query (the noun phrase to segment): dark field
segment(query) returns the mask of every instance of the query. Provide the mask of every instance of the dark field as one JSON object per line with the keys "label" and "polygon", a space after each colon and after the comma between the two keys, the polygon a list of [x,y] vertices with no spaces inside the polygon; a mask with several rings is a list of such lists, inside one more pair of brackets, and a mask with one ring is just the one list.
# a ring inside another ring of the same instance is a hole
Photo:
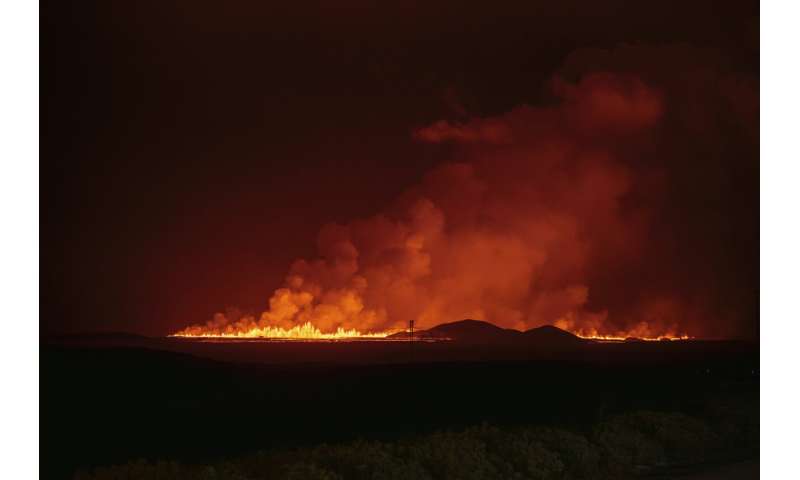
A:
{"label": "dark field", "polygon": [[[733,342],[672,342],[593,344],[551,349],[517,346],[390,342],[307,343],[286,342],[209,342],[117,336],[54,339],[43,343],[41,351],[41,445],[43,478],[70,477],[75,471],[145,459],[205,465],[232,458],[250,458],[258,452],[307,452],[307,458],[317,458],[321,442],[347,445],[358,439],[392,449],[410,442],[429,442],[434,432],[467,432],[449,440],[454,446],[481,435],[510,442],[519,428],[548,427],[571,432],[599,445],[599,462],[606,458],[597,437],[598,425],[636,424],[654,421],[682,422],[685,417],[713,432],[713,448],[703,440],[687,443],[675,457],[696,464],[758,460],[758,345]],[[569,475],[542,478],[595,478],[591,472],[572,471]],[[307,475],[294,478],[324,478]]]}

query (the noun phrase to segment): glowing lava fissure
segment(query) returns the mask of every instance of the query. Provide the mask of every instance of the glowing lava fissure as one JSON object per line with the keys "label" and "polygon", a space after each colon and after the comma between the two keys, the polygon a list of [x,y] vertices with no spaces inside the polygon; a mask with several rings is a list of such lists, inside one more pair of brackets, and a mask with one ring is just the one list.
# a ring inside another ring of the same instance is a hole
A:
{"label": "glowing lava fissure", "polygon": [[574,334],[582,339],[604,342],[644,341],[650,342],[657,341],[669,341],[692,340],[693,338],[686,335],[672,336],[674,335],[666,335],[655,337],[620,336],[604,335],[588,335]]}
{"label": "glowing lava fissure", "polygon": [[364,332],[354,329],[345,329],[339,326],[335,332],[324,332],[309,322],[286,329],[276,326],[255,327],[247,330],[225,329],[213,329],[198,327],[190,327],[169,336],[172,337],[195,338],[253,338],[295,340],[333,340],[356,339],[383,339],[396,332]]}
{"label": "glowing lava fissure", "polygon": [[[398,329],[391,331],[367,332],[339,327],[334,332],[324,332],[310,322],[305,323],[288,328],[276,326],[253,327],[248,329],[237,329],[232,326],[217,328],[196,326],[190,327],[170,335],[169,337],[207,339],[251,339],[311,341],[318,340],[336,341],[341,340],[387,340],[406,341],[407,337],[400,337],[390,338],[395,334],[401,332],[408,332],[408,330]],[[661,341],[691,340],[693,338],[686,335],[637,336],[632,333],[628,335],[609,335],[587,334],[580,332],[569,332],[582,339],[603,342],[644,341],[648,342]],[[431,339],[421,338],[419,340],[446,340],[446,338]]]}

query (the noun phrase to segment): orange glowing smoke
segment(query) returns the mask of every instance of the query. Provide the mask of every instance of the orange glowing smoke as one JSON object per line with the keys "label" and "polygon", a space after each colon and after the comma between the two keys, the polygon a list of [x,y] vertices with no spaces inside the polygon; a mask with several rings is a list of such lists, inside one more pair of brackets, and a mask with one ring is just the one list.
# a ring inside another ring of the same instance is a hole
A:
{"label": "orange glowing smoke", "polygon": [[174,335],[192,337],[305,339],[380,338],[403,329],[410,318],[428,327],[464,318],[484,318],[499,326],[524,331],[547,323],[583,337],[606,340],[684,338],[686,333],[696,334],[709,316],[703,305],[662,282],[643,282],[636,275],[644,261],[653,261],[647,249],[658,214],[652,205],[661,205],[663,172],[649,169],[642,172],[633,168],[631,159],[653,154],[647,147],[658,130],[665,108],[662,92],[631,75],[602,73],[586,75],[574,85],[556,77],[553,92],[562,102],[547,107],[521,106],[499,116],[456,122],[444,120],[414,131],[414,137],[421,142],[453,144],[457,158],[432,170],[383,211],[371,217],[322,227],[317,241],[318,257],[298,260],[290,267],[284,286],[273,293],[267,310],[260,315],[218,314],[211,322],[186,328]]}

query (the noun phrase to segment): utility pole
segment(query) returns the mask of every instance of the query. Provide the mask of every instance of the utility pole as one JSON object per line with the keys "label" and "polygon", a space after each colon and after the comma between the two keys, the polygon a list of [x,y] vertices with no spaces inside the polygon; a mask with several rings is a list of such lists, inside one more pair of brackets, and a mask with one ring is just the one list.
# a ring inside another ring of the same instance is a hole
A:
{"label": "utility pole", "polygon": [[413,345],[414,324],[414,321],[413,319],[409,321],[410,343]]}

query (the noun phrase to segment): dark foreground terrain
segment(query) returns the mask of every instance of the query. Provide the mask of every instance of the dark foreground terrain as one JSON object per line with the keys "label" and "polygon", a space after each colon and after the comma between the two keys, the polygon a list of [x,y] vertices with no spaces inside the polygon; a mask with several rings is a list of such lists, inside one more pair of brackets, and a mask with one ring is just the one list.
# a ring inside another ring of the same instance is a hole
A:
{"label": "dark foreground terrain", "polygon": [[43,341],[41,352],[41,471],[46,478],[122,478],[623,478],[714,478],[714,470],[735,468],[739,475],[757,470],[758,448],[758,345],[732,342],[662,342],[545,346],[462,343],[351,342],[335,343],[208,342],[111,336],[100,338]]}

